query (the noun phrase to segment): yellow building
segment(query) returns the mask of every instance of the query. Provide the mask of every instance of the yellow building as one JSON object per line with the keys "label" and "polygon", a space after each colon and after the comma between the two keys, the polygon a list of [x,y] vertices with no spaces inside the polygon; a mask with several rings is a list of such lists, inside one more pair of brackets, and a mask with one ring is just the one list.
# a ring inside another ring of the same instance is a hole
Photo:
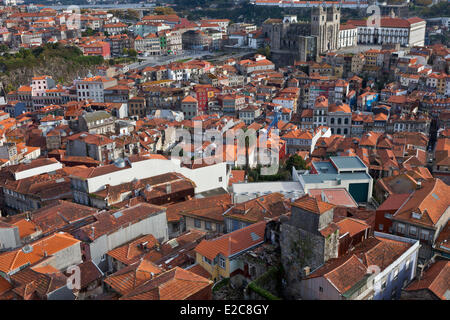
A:
{"label": "yellow building", "polygon": [[204,240],[195,248],[196,256],[196,263],[202,266],[211,276],[214,281],[218,281],[223,278],[227,278],[231,277],[235,274],[244,273],[244,268],[243,263],[237,258],[243,253],[251,249],[260,245],[264,242],[264,237],[266,224],[265,220],[224,235],[215,239],[209,240]]}

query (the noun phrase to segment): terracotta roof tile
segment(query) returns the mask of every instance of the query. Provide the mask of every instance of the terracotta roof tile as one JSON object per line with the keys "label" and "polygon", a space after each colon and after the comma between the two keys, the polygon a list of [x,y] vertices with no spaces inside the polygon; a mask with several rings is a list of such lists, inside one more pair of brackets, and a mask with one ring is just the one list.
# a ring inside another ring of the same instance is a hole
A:
{"label": "terracotta roof tile", "polygon": [[404,289],[407,291],[413,291],[427,289],[434,293],[439,299],[444,300],[449,300],[450,280],[450,261],[441,260],[434,263],[429,269],[425,271],[422,279],[413,281],[409,286]]}
{"label": "terracotta roof tile", "polygon": [[197,293],[211,287],[213,282],[187,270],[177,267],[159,275],[140,286],[125,296],[120,299],[122,300],[184,300],[188,299]]}
{"label": "terracotta roof tile", "polygon": [[236,254],[259,244],[263,243],[266,224],[265,220],[240,229],[211,240],[204,240],[196,247],[195,251],[201,255],[213,260],[219,253],[226,257],[230,257]]}
{"label": "terracotta roof tile", "polygon": [[336,206],[335,205],[322,201],[308,195],[306,195],[294,201],[291,205],[302,209],[311,212],[318,214],[321,214],[334,208]]}

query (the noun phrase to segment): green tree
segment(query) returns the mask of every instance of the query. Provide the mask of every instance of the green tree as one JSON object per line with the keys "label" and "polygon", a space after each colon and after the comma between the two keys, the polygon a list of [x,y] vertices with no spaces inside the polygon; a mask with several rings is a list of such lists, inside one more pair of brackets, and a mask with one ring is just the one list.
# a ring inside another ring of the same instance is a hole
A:
{"label": "green tree", "polygon": [[82,37],[91,36],[95,35],[95,31],[93,29],[89,28],[87,28],[86,31],[82,32]]}
{"label": "green tree", "polygon": [[9,51],[9,47],[7,45],[3,44],[1,44],[0,47],[0,52],[7,52]]}
{"label": "green tree", "polygon": [[169,7],[155,7],[154,12],[155,15],[169,15],[176,14],[176,13],[173,8]]}
{"label": "green tree", "polygon": [[288,159],[286,162],[286,170],[288,170],[288,172],[291,172],[293,167],[294,167],[298,170],[305,170],[307,169],[307,165],[305,160],[297,154],[295,154],[288,158]]}
{"label": "green tree", "polygon": [[135,49],[129,49],[128,51],[128,55],[131,57],[137,57],[138,53]]}
{"label": "green tree", "polygon": [[271,55],[271,50],[269,45],[267,45],[263,48],[259,48],[257,51],[257,53],[261,54],[265,56],[269,59],[270,59]]}

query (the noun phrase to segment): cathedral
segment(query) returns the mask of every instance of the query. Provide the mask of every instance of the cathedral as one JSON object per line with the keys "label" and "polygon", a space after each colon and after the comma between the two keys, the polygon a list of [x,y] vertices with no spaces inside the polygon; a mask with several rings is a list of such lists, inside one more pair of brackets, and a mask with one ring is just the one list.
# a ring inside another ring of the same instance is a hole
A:
{"label": "cathedral", "polygon": [[286,16],[282,19],[267,19],[263,24],[263,33],[265,38],[269,39],[272,53],[272,60],[281,64],[289,64],[296,60],[307,61],[316,59],[318,55],[338,49],[338,40],[340,25],[340,8],[333,6],[328,9],[322,6],[312,9],[311,16],[311,22],[297,21],[297,17],[293,15]]}

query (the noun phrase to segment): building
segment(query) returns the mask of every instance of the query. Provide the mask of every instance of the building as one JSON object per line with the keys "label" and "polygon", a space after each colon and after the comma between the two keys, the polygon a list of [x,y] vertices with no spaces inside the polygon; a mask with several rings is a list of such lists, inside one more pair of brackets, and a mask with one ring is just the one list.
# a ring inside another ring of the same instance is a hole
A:
{"label": "building", "polygon": [[51,76],[43,75],[45,76],[33,77],[32,79],[31,86],[32,92],[32,96],[36,96],[37,97],[46,95],[46,91],[49,89],[53,89],[55,86],[55,82],[52,78]]}
{"label": "building", "polygon": [[102,134],[116,131],[115,130],[115,119],[111,114],[106,111],[96,111],[92,112],[87,112],[82,114],[78,119],[78,130],[83,132],[87,132],[90,134]]}
{"label": "building", "polygon": [[224,278],[229,278],[244,271],[243,262],[238,258],[243,253],[264,243],[265,239],[266,222],[262,221],[219,237],[211,240],[202,240],[195,249],[196,255],[196,263],[201,266],[211,275],[211,279],[215,282]]}
{"label": "building", "polygon": [[198,230],[204,232],[215,234],[221,234],[226,231],[223,214],[226,212],[231,204],[231,198],[229,194],[220,195],[197,199],[191,199],[177,204],[173,204],[167,207],[167,211],[168,219],[176,220],[183,224],[180,230]]}
{"label": "building", "polygon": [[78,264],[82,262],[81,249],[81,241],[66,233],[56,233],[47,237],[40,239],[21,248],[0,254],[0,271],[3,277],[8,280],[14,274],[31,265],[35,268],[40,267],[50,266],[58,270],[64,270],[70,266]]}
{"label": "building", "polygon": [[189,120],[195,117],[199,114],[199,110],[198,103],[197,99],[191,96],[186,96],[181,102],[181,111],[183,112],[184,118],[184,119]]}
{"label": "building", "polygon": [[280,216],[288,213],[290,208],[286,205],[284,196],[280,193],[271,193],[248,201],[230,205],[230,208],[226,210],[223,215],[227,233],[232,232],[261,221],[268,221],[274,219],[278,219]]}
{"label": "building", "polygon": [[417,17],[407,18],[398,18],[385,16],[380,18],[380,26],[376,27],[368,26],[366,20],[349,20],[348,23],[357,27],[358,41],[359,44],[398,44],[409,47],[418,46],[424,46],[426,21]]}
{"label": "building", "polygon": [[270,46],[275,61],[282,60],[286,61],[301,60],[306,61],[302,58],[309,58],[314,61],[317,56],[339,48],[338,44],[340,24],[340,8],[333,5],[332,9],[321,6],[316,7],[311,10],[311,22],[298,22],[296,16],[286,16],[282,19],[267,19],[263,24],[263,33],[264,37],[270,39]]}
{"label": "building", "polygon": [[352,112],[348,104],[330,104],[328,107],[327,119],[328,121],[327,125],[330,129],[332,134],[342,135],[346,136],[350,136],[351,132],[352,122]]}
{"label": "building", "polygon": [[138,236],[151,234],[160,242],[168,240],[168,232],[165,208],[145,203],[138,204],[121,210],[108,211],[104,211],[94,214],[95,221],[75,229],[72,233],[76,237],[83,240],[82,253],[84,260],[91,260],[103,271],[108,269],[107,253],[112,250],[138,237]]}
{"label": "building", "polygon": [[118,22],[120,23],[116,23],[104,24],[102,28],[104,32],[106,32],[111,35],[114,35],[119,34],[125,31],[127,31],[128,27],[125,23],[124,23]]}
{"label": "building", "polygon": [[341,24],[339,28],[338,39],[338,49],[353,47],[357,45],[358,38],[357,27],[353,25],[349,24]]}
{"label": "building", "polygon": [[432,255],[432,246],[447,223],[450,217],[450,199],[446,196],[450,189],[450,187],[439,179],[435,179],[431,180],[423,181],[420,188],[416,190],[406,199],[398,210],[390,217],[392,221],[392,234],[419,240],[421,243],[420,257],[423,262],[430,259]]}
{"label": "building", "polygon": [[136,38],[134,42],[135,50],[148,56],[159,55],[161,55],[161,45],[159,37],[155,34],[154,33],[150,33],[144,37],[139,36],[137,37]]}
{"label": "building", "polygon": [[[339,229],[333,222],[334,206],[319,199],[306,195],[296,200],[291,203],[291,214],[289,218],[281,220],[280,233],[281,262],[285,271],[285,275],[287,283],[286,294],[289,297],[300,297],[300,290],[302,283],[302,278],[309,273],[310,270],[315,270],[330,259],[338,257]],[[306,248],[301,251],[300,248]]]}
{"label": "building", "polygon": [[307,275],[301,282],[301,295],[303,299],[336,300],[395,300],[400,298],[401,290],[415,277],[419,246],[419,241],[414,241],[381,233],[375,233],[375,237],[368,238],[356,246],[352,252],[336,259],[330,259],[324,265]]}
{"label": "building", "polygon": [[117,158],[118,155],[117,152],[119,150],[115,150],[115,141],[105,136],[96,134],[92,134],[84,132],[73,135],[67,138],[66,155],[68,156],[85,157],[89,157],[95,160],[102,162],[108,162]]}
{"label": "building", "polygon": [[170,172],[180,173],[187,178],[193,181],[196,185],[195,194],[206,191],[219,188],[227,189],[228,183],[228,175],[226,163],[219,163],[192,169],[181,165],[181,160],[173,158],[169,160],[159,155],[138,156],[134,155],[124,160],[118,159],[115,163],[98,167],[85,168],[71,175],[74,199],[75,202],[83,204],[89,204],[89,194],[102,190],[108,184],[112,186],[118,185],[138,179],[143,179]]}
{"label": "building", "polygon": [[148,111],[146,105],[146,101],[145,97],[137,96],[133,97],[128,100],[128,115],[131,116],[138,116],[143,118],[143,117],[147,116]]}
{"label": "building", "polygon": [[105,59],[109,59],[111,56],[111,48],[109,43],[105,41],[93,41],[95,42],[81,44],[78,46],[80,46],[82,50],[84,55],[89,56],[101,56]]}
{"label": "building", "polygon": [[77,97],[78,101],[89,100],[96,102],[104,102],[104,89],[117,85],[117,79],[98,76],[93,77],[88,77],[84,79],[80,80],[75,80],[75,83],[77,91]]}
{"label": "building", "polygon": [[299,174],[294,167],[292,175],[294,181],[299,181],[306,193],[311,189],[324,188],[345,188],[357,203],[364,203],[369,202],[372,197],[373,180],[368,172],[368,168],[358,156],[339,156],[335,157],[330,157],[329,161],[315,161],[311,162],[311,172],[304,174]]}
{"label": "building", "polygon": [[401,297],[402,300],[449,300],[450,268],[450,261],[446,260],[438,260],[430,265],[422,274],[405,288],[403,290]]}
{"label": "building", "polygon": [[213,282],[188,270],[177,267],[153,277],[149,280],[137,287],[132,291],[121,297],[120,300],[196,300],[212,300],[212,288]]}

